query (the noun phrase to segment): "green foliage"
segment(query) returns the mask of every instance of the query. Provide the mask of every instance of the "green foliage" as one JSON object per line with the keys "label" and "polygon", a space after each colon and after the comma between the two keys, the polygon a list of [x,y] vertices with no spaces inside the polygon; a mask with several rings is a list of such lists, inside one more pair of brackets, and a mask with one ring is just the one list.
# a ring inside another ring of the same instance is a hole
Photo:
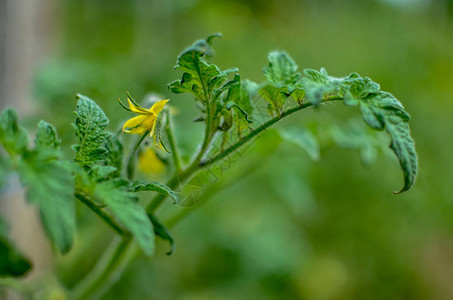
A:
{"label": "green foliage", "polygon": [[[324,68],[319,71],[311,69],[305,69],[303,78],[297,71],[297,65],[289,55],[283,52],[272,52],[269,56],[269,66],[263,69],[267,81],[258,93],[269,103],[269,111],[271,115],[275,113],[281,115],[286,99],[291,95],[300,105],[304,97],[310,104],[319,105],[322,101],[343,100],[345,105],[352,106],[359,106],[364,120],[372,129],[381,130],[386,129],[392,139],[390,147],[398,158],[404,175],[404,183],[400,193],[408,190],[414,182],[417,172],[417,157],[414,144],[407,123],[410,117],[401,104],[394,96],[387,92],[380,91],[380,86],[367,77],[362,78],[356,72],[344,78],[337,78],[329,76]],[[300,144],[303,133],[299,136],[292,133],[295,142]],[[284,136],[288,137],[289,133],[285,132]]]}
{"label": "green foliage", "polygon": [[167,252],[167,255],[171,255],[175,250],[175,243],[173,238],[165,226],[159,221],[157,217],[152,214],[148,214],[148,216],[151,221],[153,225],[155,235],[160,237],[165,240],[167,240],[170,244],[171,248],[169,252]]}
{"label": "green foliage", "polygon": [[82,95],[78,95],[78,98],[76,114],[77,116],[75,125],[76,133],[76,145],[72,146],[76,152],[75,161],[84,166],[91,165],[105,160],[107,156],[108,152],[105,145],[110,135],[109,133],[105,131],[109,121],[102,109],[92,100]]}
{"label": "green foliage", "polygon": [[174,202],[175,203],[177,203],[178,199],[176,193],[167,186],[165,184],[161,184],[156,182],[135,182],[131,187],[131,191],[133,192],[148,191],[153,191],[170,197]]}
{"label": "green foliage", "polygon": [[1,127],[0,132],[0,141],[9,154],[14,158],[11,164],[2,159],[2,169],[9,165],[18,170],[22,182],[27,190],[27,201],[38,206],[45,231],[51,240],[62,253],[68,252],[72,246],[73,237],[75,228],[75,210],[73,196],[74,189],[71,171],[64,166],[61,162],[57,160],[60,155],[59,150],[60,141],[53,126],[43,121],[39,123],[35,141],[35,149],[27,150],[28,136],[26,130],[18,125],[16,112],[11,107],[2,112],[0,120]]}
{"label": "green foliage", "polygon": [[8,174],[10,170],[10,162],[0,154],[0,188],[2,187],[6,180]]}
{"label": "green foliage", "polygon": [[125,226],[127,230],[131,232],[144,254],[150,257],[154,252],[154,233],[152,224],[144,210],[139,204],[137,195],[129,191],[128,185],[126,185],[121,181],[115,181],[113,180],[97,184],[94,195],[98,201],[107,206],[107,207],[118,220]]}
{"label": "green foliage", "polygon": [[12,108],[7,108],[3,110],[0,116],[0,141],[3,146],[7,152],[11,155],[21,154],[26,148],[29,141],[28,136],[26,129],[18,125],[17,115],[16,111]]}
{"label": "green foliage", "polygon": [[[175,241],[165,226],[156,216],[156,210],[168,197],[178,204],[178,198],[174,188],[180,187],[191,181],[196,173],[215,164],[235,152],[285,117],[304,109],[332,101],[343,101],[346,106],[357,106],[368,128],[361,122],[359,127],[355,122],[342,128],[319,122],[321,127],[330,129],[328,140],[344,147],[358,150],[364,163],[368,164],[375,160],[380,141],[374,134],[376,130],[381,131],[386,130],[391,139],[390,147],[397,157],[404,174],[404,184],[399,193],[407,191],[414,183],[417,172],[417,157],[408,124],[410,117],[398,100],[392,94],[380,90],[380,86],[367,77],[361,77],[355,73],[343,78],[336,78],[328,75],[325,69],[320,70],[306,69],[299,73],[297,64],[286,52],[278,51],[271,52],[268,57],[269,63],[263,70],[266,82],[259,84],[241,80],[238,69],[232,68],[222,71],[207,59],[213,56],[212,40],[221,35],[212,35],[206,39],[198,41],[184,50],[178,58],[176,68],[183,72],[182,79],[169,83],[168,88],[175,93],[189,93],[194,96],[203,115],[199,120],[205,121],[205,135],[198,151],[187,165],[183,165],[171,126],[171,115],[169,110],[164,110],[157,121],[151,118],[145,122],[156,122],[154,136],[156,143],[172,154],[171,158],[174,166],[168,185],[155,182],[141,181],[130,182],[139,174],[135,174],[135,158],[148,134],[142,135],[124,161],[125,149],[118,133],[113,135],[106,131],[109,121],[103,110],[93,100],[78,94],[75,128],[76,144],[72,147],[75,152],[74,161],[61,160],[61,142],[54,127],[43,121],[39,123],[33,150],[28,147],[28,134],[17,122],[17,115],[13,109],[7,109],[0,115],[0,142],[12,160],[0,157],[0,186],[10,170],[17,170],[27,191],[27,200],[38,207],[44,229],[50,239],[63,254],[71,250],[75,228],[75,197],[86,205],[124,238],[117,250],[107,263],[102,262],[100,276],[93,284],[111,279],[110,273],[116,273],[122,266],[121,257],[132,236],[146,257],[155,252],[155,235],[171,243],[170,255],[174,250]],[[320,144],[313,128],[291,126],[282,129],[266,142],[266,155],[277,147],[283,139],[305,150],[311,159],[317,161],[320,157]],[[0,261],[0,274],[23,275],[30,267],[30,263],[13,248],[0,230],[0,253],[9,259]],[[259,95],[267,104],[270,118],[257,125],[251,123],[258,109],[254,108],[251,98]],[[158,193],[146,208],[140,205],[138,192],[149,191]],[[169,154],[159,153],[163,160],[170,161]],[[98,287],[88,285],[87,295]],[[169,140],[170,147],[166,146],[165,134]],[[287,103],[287,98],[293,98],[294,102]],[[275,185],[278,189],[286,180]],[[135,103],[128,93],[128,99]],[[293,180],[291,184],[299,185]]]}
{"label": "green foliage", "polygon": [[224,81],[225,77],[231,73],[236,72],[236,68],[221,72],[216,65],[206,62],[205,56],[210,57],[214,55],[214,51],[211,45],[213,39],[221,36],[218,34],[214,34],[206,39],[197,41],[191,46],[185,49],[178,58],[175,68],[183,71],[184,72],[181,80],[174,81],[168,85],[171,92],[178,93],[188,92],[193,94],[197,100],[204,102],[209,100],[214,89],[219,87]]}
{"label": "green foliage", "polygon": [[264,68],[263,71],[264,75],[269,82],[275,85],[292,85],[300,79],[301,75],[298,71],[298,67],[293,58],[288,55],[286,52],[275,51],[268,54],[269,66]]}
{"label": "green foliage", "polygon": [[116,168],[112,175],[114,177],[119,177],[122,170],[123,165],[124,151],[123,146],[118,135],[112,135],[109,139],[105,145],[106,148],[108,152],[108,154],[105,161],[105,164]]}
{"label": "green foliage", "polygon": [[56,130],[54,126],[42,120],[38,125],[38,129],[36,133],[35,143],[37,150],[54,150],[58,151],[60,149],[61,139],[58,138]]}
{"label": "green foliage", "polygon": [[269,66],[264,68],[263,67],[263,72],[268,82],[259,90],[259,94],[269,103],[268,110],[271,115],[278,114],[279,116],[282,112],[283,107],[287,99],[291,96],[295,99],[297,103],[301,104],[305,93],[300,81],[301,75],[298,71],[298,67],[293,58],[289,56],[286,52],[280,51],[273,51],[268,56]]}
{"label": "green foliage", "polygon": [[61,252],[66,253],[71,249],[72,245],[75,227],[75,213],[74,190],[73,181],[71,171],[67,169],[64,165],[43,153],[33,151],[26,153],[19,165],[19,171],[21,179],[27,190],[27,200],[31,203],[38,206],[45,231]]}
{"label": "green foliage", "polygon": [[6,225],[0,217],[0,276],[23,276],[31,269],[32,265],[30,261],[18,250],[15,247],[9,240],[7,236],[7,230]]}

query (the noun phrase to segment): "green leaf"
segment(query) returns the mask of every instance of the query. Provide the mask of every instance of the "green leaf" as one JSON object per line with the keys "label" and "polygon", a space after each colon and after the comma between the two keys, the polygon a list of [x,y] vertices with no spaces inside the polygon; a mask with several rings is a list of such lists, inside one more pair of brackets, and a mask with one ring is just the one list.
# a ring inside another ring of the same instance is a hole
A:
{"label": "green leaf", "polygon": [[[407,123],[411,118],[399,101],[390,93],[375,90],[379,87],[368,79],[362,82],[351,94],[360,106],[363,118],[368,125],[373,128],[379,130],[386,129],[392,139],[390,147],[397,157],[404,175],[404,184],[402,188],[398,193],[406,192],[413,184],[416,177],[418,166],[418,161],[414,143],[410,135],[410,131]],[[361,82],[358,78],[354,78],[355,82]]]}
{"label": "green leaf", "polygon": [[120,140],[118,135],[112,135],[109,139],[105,145],[106,149],[108,150],[108,154],[105,160],[105,165],[112,166],[116,168],[116,171],[111,174],[111,177],[115,178],[120,176],[121,170],[122,172],[123,163],[124,151],[123,146]]}
{"label": "green leaf", "polygon": [[196,100],[200,101],[206,104],[209,100],[212,104],[222,93],[230,88],[231,82],[224,84],[228,77],[238,72],[238,68],[233,68],[222,71],[215,65],[208,62],[206,58],[214,55],[214,51],[211,45],[213,38],[221,36],[218,34],[214,34],[206,39],[198,40],[194,44],[183,51],[178,58],[175,68],[183,71],[182,79],[171,82],[168,86],[169,90],[176,94],[183,93],[191,93],[195,96]]}
{"label": "green leaf", "polygon": [[6,159],[0,154],[0,188],[4,185],[7,178],[8,174],[10,171],[10,161]]}
{"label": "green leaf", "polygon": [[300,79],[301,75],[298,71],[298,67],[293,58],[289,56],[286,52],[279,51],[275,51],[268,54],[269,66],[264,68],[263,71],[264,75],[271,84],[278,85],[286,85],[295,84]]}
{"label": "green leaf", "polygon": [[210,95],[218,79],[217,75],[222,74],[216,65],[208,63],[203,57],[214,55],[214,51],[211,45],[211,42],[214,37],[220,37],[220,35],[212,35],[206,39],[198,40],[194,44],[183,51],[178,58],[175,68],[184,71],[182,79],[169,84],[170,91],[177,93],[189,92],[195,95],[196,99],[205,102],[210,98]]}
{"label": "green leaf", "polygon": [[117,171],[116,167],[112,166],[98,165],[94,165],[89,172],[89,177],[96,182],[99,182],[104,181],[110,178],[110,174],[111,175]]}
{"label": "green leaf", "polygon": [[362,103],[360,106],[361,113],[364,120],[369,126],[377,130],[381,130],[384,129],[385,123],[385,122],[382,117],[378,112],[377,114],[376,108]]}
{"label": "green leaf", "polygon": [[290,127],[288,128],[284,128],[279,131],[282,138],[301,147],[301,148],[305,150],[312,160],[318,161],[320,157],[320,147],[318,142],[314,135],[308,130],[304,128],[294,127]]}
{"label": "green leaf", "polygon": [[302,103],[305,96],[305,90],[297,84],[293,89],[291,93],[291,97],[298,103],[300,104]]}
{"label": "green leaf", "polygon": [[260,96],[266,100],[272,108],[274,112],[280,114],[282,110],[285,100],[289,97],[288,88],[285,86],[278,88],[273,85],[268,84],[264,86],[259,90],[259,92]]}
{"label": "green leaf", "polygon": [[113,216],[119,220],[124,225],[127,230],[131,232],[144,254],[150,257],[154,252],[154,240],[155,238],[152,224],[147,215],[144,208],[138,204],[138,197],[127,189],[127,185],[122,185],[114,181],[108,181],[96,185],[95,196],[99,202],[104,203],[111,212]]}
{"label": "green leaf", "polygon": [[339,80],[329,77],[325,69],[323,68],[319,71],[311,69],[305,69],[304,72],[305,76],[302,80],[302,84],[304,88],[306,97],[310,102],[316,105],[322,101],[332,97],[342,97],[342,92]]}
{"label": "green leaf", "polygon": [[39,208],[44,229],[51,240],[63,254],[68,252],[72,246],[75,227],[75,213],[74,186],[71,171],[58,161],[50,160],[46,151],[45,153],[35,151],[25,153],[19,165],[19,172],[21,179],[27,190],[27,200],[31,203],[38,206]]}
{"label": "green leaf", "polygon": [[23,276],[31,269],[32,265],[30,261],[11,243],[7,236],[7,230],[6,225],[0,217],[0,276]]}
{"label": "green leaf", "polygon": [[130,189],[132,192],[149,191],[153,191],[168,196],[173,199],[173,200],[175,204],[178,200],[176,193],[167,186],[164,184],[159,183],[155,182],[134,182]]}
{"label": "green leaf", "polygon": [[401,193],[410,189],[414,182],[417,174],[418,164],[417,154],[416,154],[414,142],[410,135],[410,130],[408,124],[402,121],[395,117],[391,117],[386,124],[386,130],[390,135],[392,140],[391,141],[390,147],[398,158],[402,169],[404,174],[404,184],[400,191],[394,193]]}
{"label": "green leaf", "polygon": [[18,120],[16,111],[11,107],[3,110],[0,116],[0,142],[8,153],[11,155],[20,154],[25,151],[29,140],[27,131],[22,127],[18,125]]}
{"label": "green leaf", "polygon": [[233,83],[228,90],[227,96],[224,101],[226,103],[225,107],[229,110],[233,107],[237,108],[234,112],[234,122],[238,128],[238,132],[241,132],[248,127],[249,124],[252,123],[251,115],[253,112],[253,107],[250,100],[250,95],[247,86],[248,83],[241,82],[239,75],[235,75],[234,79],[230,82],[234,82]]}
{"label": "green leaf", "polygon": [[60,150],[61,139],[58,138],[57,132],[54,126],[42,120],[38,123],[38,129],[36,134],[35,143],[37,150]]}
{"label": "green leaf", "polygon": [[77,116],[75,125],[76,133],[76,140],[77,144],[72,147],[76,152],[75,161],[84,166],[88,166],[105,160],[108,154],[105,144],[111,135],[105,131],[109,121],[102,109],[92,100],[82,95],[78,95],[78,100],[76,114]]}
{"label": "green leaf", "polygon": [[165,254],[170,255],[174,253],[175,249],[175,245],[173,237],[171,235],[167,229],[154,215],[149,213],[148,216],[151,221],[153,225],[155,235],[160,237],[165,240],[166,240],[170,243],[171,249],[170,251]]}

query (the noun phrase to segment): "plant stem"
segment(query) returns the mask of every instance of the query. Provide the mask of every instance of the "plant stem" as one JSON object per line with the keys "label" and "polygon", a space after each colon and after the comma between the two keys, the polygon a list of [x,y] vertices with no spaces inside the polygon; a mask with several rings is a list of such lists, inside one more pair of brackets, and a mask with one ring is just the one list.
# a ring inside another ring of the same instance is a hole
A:
{"label": "plant stem", "polygon": [[136,152],[140,146],[141,144],[149,133],[150,132],[145,132],[138,141],[134,147],[134,148],[128,160],[127,167],[127,178],[130,180],[132,180],[135,172],[135,156]]}
{"label": "plant stem", "polygon": [[112,284],[118,279],[122,272],[129,262],[129,257],[128,253],[131,245],[131,237],[117,237],[111,244],[105,254],[101,258],[93,270],[76,288],[69,299],[74,299],[81,300],[95,298],[99,297]]}
{"label": "plant stem", "polygon": [[168,112],[168,125],[166,129],[166,131],[168,138],[171,152],[175,169],[178,173],[180,171],[182,167],[181,160],[175,137],[173,131],[173,124]]}
{"label": "plant stem", "polygon": [[98,215],[110,226],[119,234],[122,235],[126,234],[128,232],[114,219],[115,218],[103,210],[91,200],[87,197],[81,193],[76,192],[75,197],[87,206],[94,212]]}

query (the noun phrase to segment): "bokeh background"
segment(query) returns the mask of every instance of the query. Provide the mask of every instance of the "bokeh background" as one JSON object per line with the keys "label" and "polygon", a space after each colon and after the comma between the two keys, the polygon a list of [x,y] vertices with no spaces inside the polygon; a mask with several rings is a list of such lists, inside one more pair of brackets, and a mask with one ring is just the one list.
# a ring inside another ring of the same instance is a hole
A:
{"label": "bokeh background", "polygon": [[[29,0],[1,0],[0,5],[0,52],[1,106],[13,105],[20,113],[21,119],[32,130],[40,118],[56,125],[69,155],[74,133],[69,123],[74,121],[75,93],[82,93],[97,101],[111,119],[110,129],[114,132],[129,115],[117,105],[116,98],[128,91],[137,99],[145,99],[153,92],[170,99],[177,112],[176,118],[177,138],[185,158],[189,158],[200,142],[202,125],[192,122],[199,114],[190,95],[170,95],[165,86],[182,75],[173,69],[178,53],[195,40],[220,31],[224,38],[215,41],[216,56],[212,60],[222,68],[239,67],[242,76],[258,83],[264,80],[261,70],[267,63],[266,54],[273,49],[286,49],[303,69],[325,67],[332,76],[345,76],[352,72],[370,77],[401,100],[412,117],[410,124],[419,155],[420,171],[416,184],[409,192],[396,196],[391,193],[402,185],[402,176],[396,161],[389,153],[386,137],[379,137],[378,154],[372,164],[364,164],[355,143],[338,143],[328,134],[330,127],[354,125],[359,113],[339,103],[300,113],[278,125],[308,128],[317,134],[321,142],[321,159],[315,162],[300,148],[282,140],[274,130],[270,130],[243,154],[237,155],[214,172],[201,174],[191,184],[201,192],[196,205],[176,207],[169,203],[161,210],[161,219],[174,226],[171,231],[176,241],[176,253],[167,257],[168,244],[160,241],[154,259],[137,258],[103,299],[453,299],[453,158],[451,149],[453,145],[453,0],[338,0],[322,1],[240,0],[218,1],[196,0],[88,0],[33,1]],[[112,233],[84,207],[79,208],[79,230],[73,252],[54,261],[44,236],[36,234],[36,221],[20,204],[2,203],[2,214],[8,214],[19,246],[37,261],[37,274],[50,277],[49,272],[55,270],[57,277],[49,281],[71,287],[89,271],[112,237]],[[20,201],[11,186],[1,199]],[[164,172],[141,175],[164,181]]]}

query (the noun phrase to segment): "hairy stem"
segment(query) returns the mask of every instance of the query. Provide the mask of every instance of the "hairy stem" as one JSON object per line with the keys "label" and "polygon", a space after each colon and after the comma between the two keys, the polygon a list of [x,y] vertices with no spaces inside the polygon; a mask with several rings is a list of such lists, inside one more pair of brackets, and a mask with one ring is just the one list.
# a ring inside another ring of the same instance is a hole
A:
{"label": "hairy stem", "polygon": [[[279,115],[269,120],[258,127],[245,136],[240,140],[212,158],[205,161],[201,161],[199,164],[200,167],[203,168],[213,164],[224,158],[237,150],[242,146],[251,140],[256,136],[282,119],[296,112],[309,107],[313,105],[313,104],[309,102],[286,110]],[[324,102],[340,100],[344,100],[341,98],[330,98],[322,102]]]}
{"label": "hairy stem", "polygon": [[173,125],[169,112],[168,114],[168,125],[166,129],[166,131],[168,138],[171,152],[175,169],[178,173],[181,170],[182,166],[181,162],[181,158],[179,152],[173,130]]}
{"label": "hairy stem", "polygon": [[133,150],[128,160],[127,167],[127,178],[130,180],[132,180],[134,176],[135,172],[135,156],[137,151],[141,144],[149,133],[150,132],[145,132],[137,142],[135,145]]}

